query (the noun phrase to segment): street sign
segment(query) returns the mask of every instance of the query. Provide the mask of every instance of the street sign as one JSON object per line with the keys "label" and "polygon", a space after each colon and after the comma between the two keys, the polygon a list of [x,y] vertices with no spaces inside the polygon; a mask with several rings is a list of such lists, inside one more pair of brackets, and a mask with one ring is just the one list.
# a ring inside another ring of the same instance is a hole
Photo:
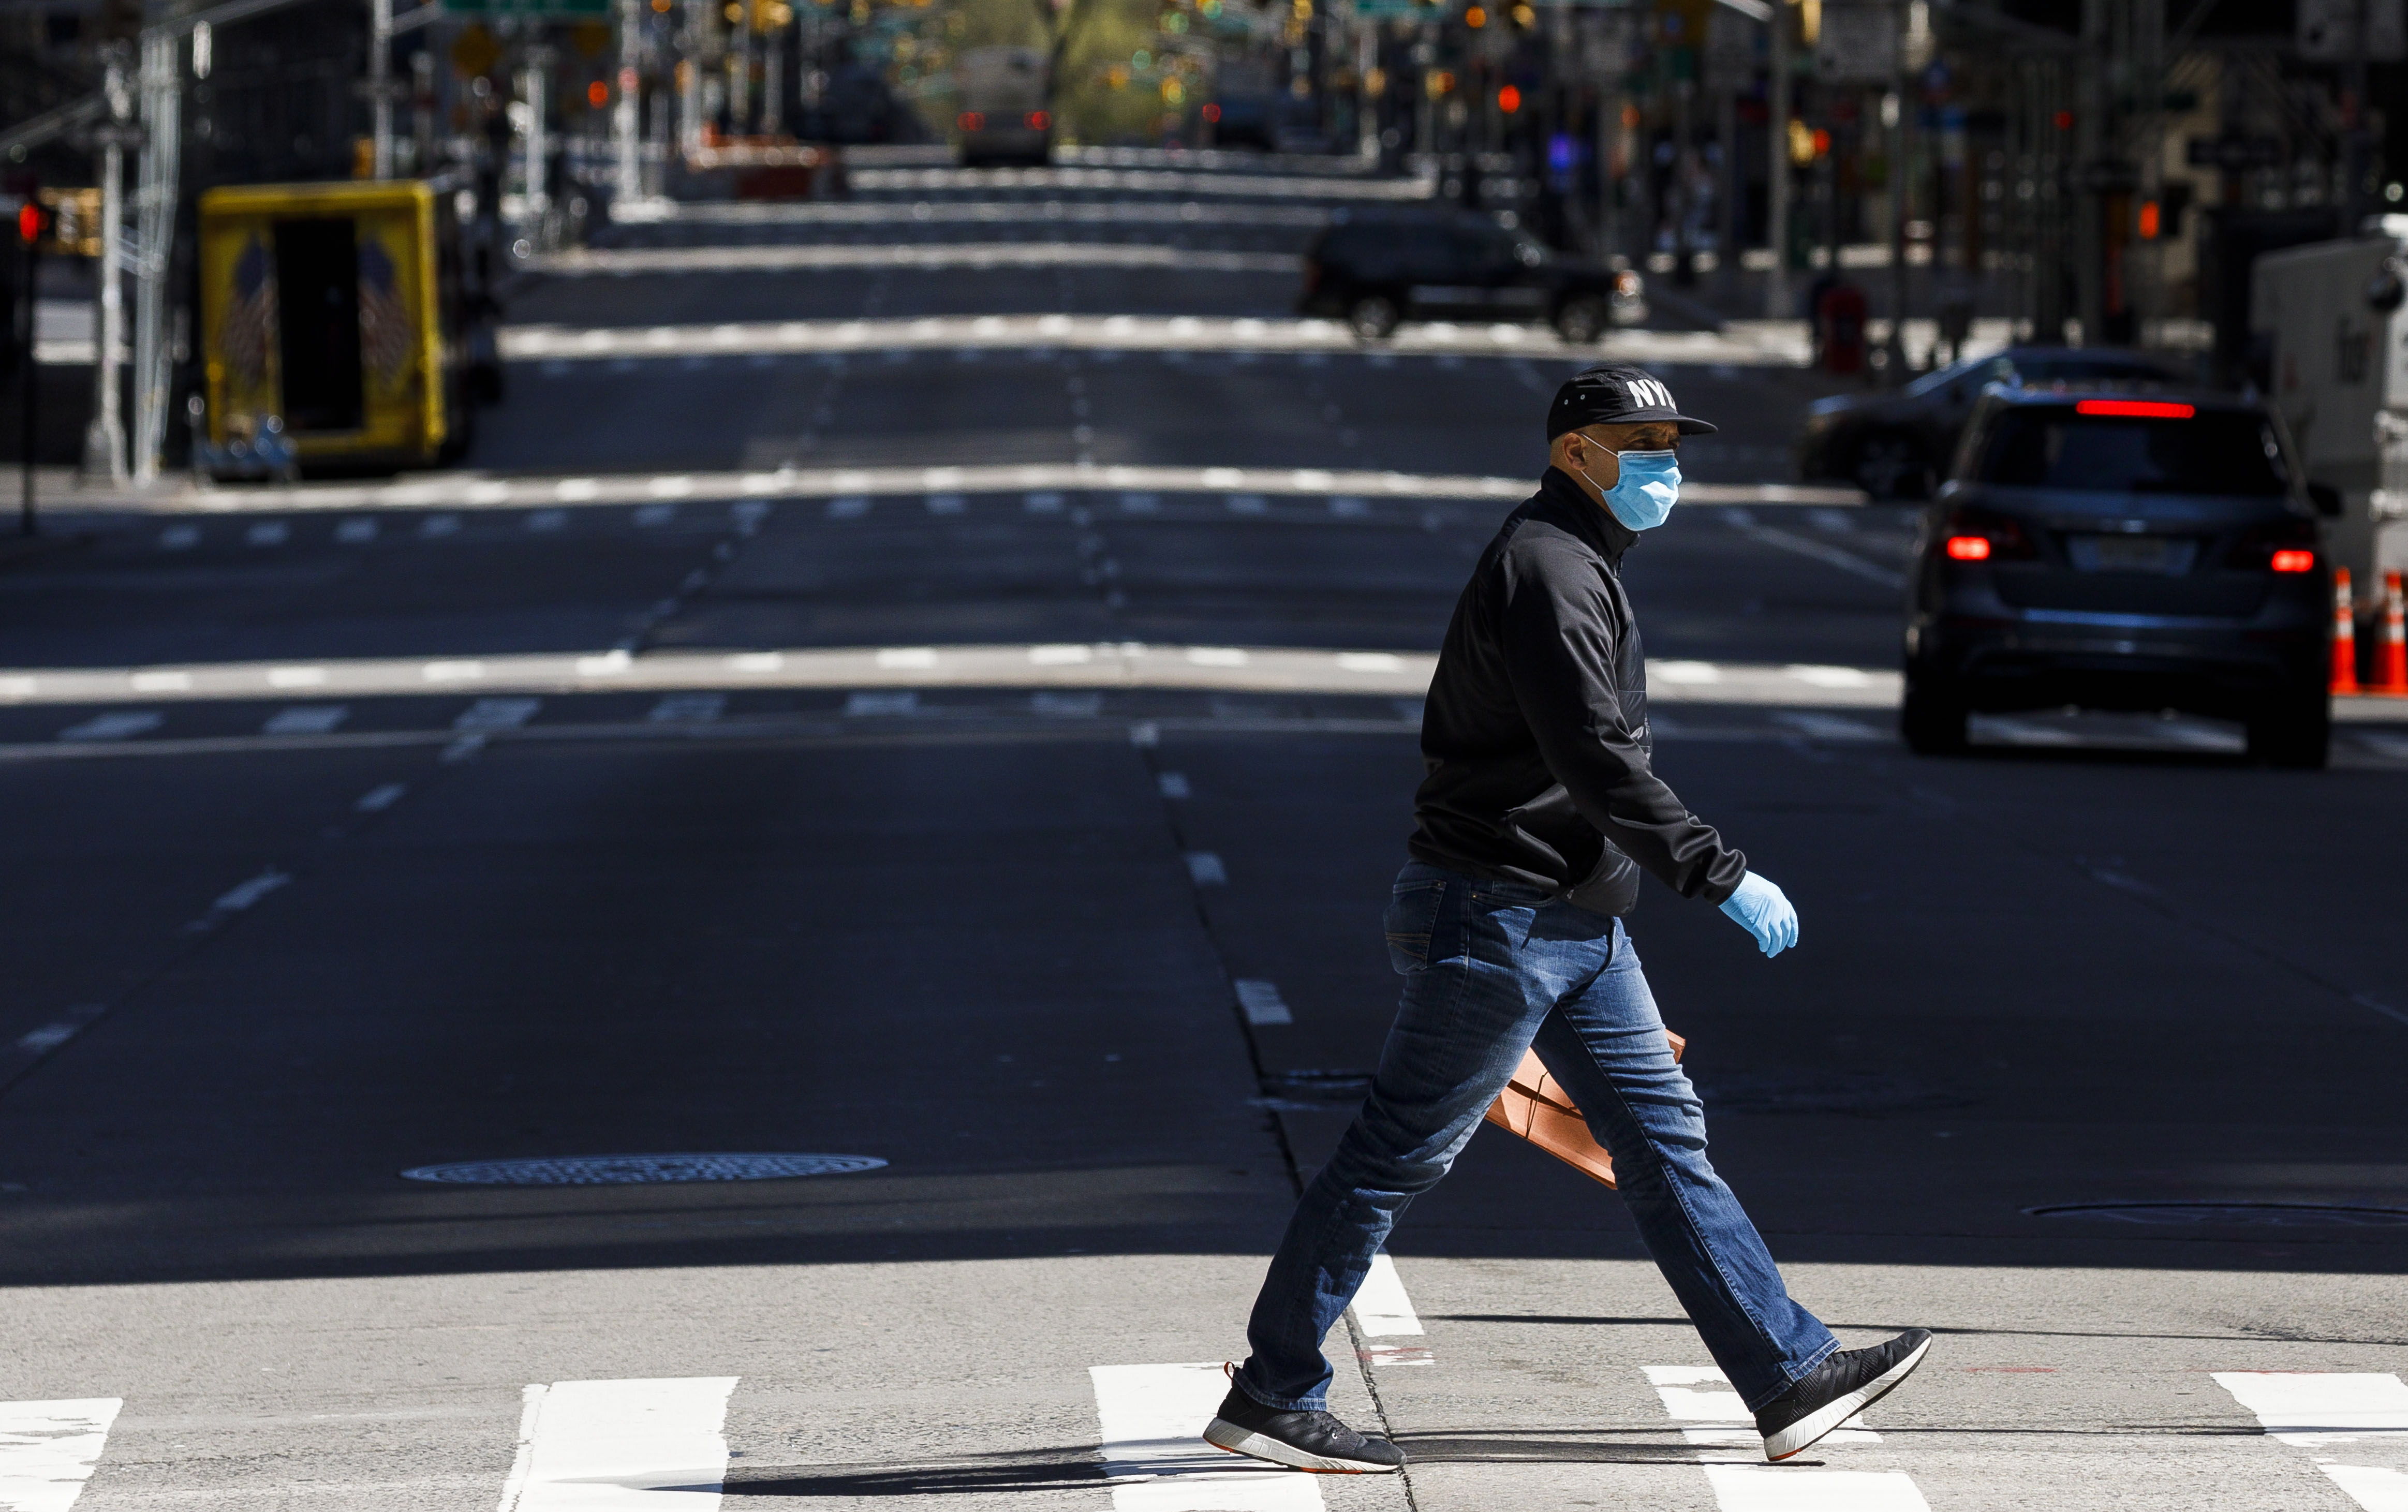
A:
{"label": "street sign", "polygon": [[1816,77],[1825,82],[1868,84],[1892,81],[1899,70],[1901,19],[1898,7],[1885,0],[1826,0],[1821,8],[1820,28],[1815,46]]}

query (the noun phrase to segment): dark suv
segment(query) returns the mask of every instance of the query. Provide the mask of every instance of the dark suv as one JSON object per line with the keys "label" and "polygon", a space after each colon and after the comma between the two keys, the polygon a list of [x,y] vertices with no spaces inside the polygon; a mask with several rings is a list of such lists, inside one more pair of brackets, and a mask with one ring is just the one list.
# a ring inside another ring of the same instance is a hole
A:
{"label": "dark suv", "polygon": [[1910,588],[1902,732],[1909,746],[1925,754],[1962,749],[1970,712],[2074,706],[2128,710],[2176,709],[2243,721],[2251,756],[2280,766],[2322,767],[2329,744],[2329,576],[2315,515],[2338,511],[2330,490],[2307,486],[2279,421],[2255,401],[2095,385],[1991,389],[1968,424],[1949,478],[1924,514]]}
{"label": "dark suv", "polygon": [[1427,318],[1548,322],[1568,341],[1584,344],[1596,340],[1618,321],[1636,319],[1641,284],[1635,271],[1568,258],[1476,212],[1426,209],[1341,211],[1307,249],[1300,313],[1343,319],[1360,337],[1386,337],[1405,320]]}

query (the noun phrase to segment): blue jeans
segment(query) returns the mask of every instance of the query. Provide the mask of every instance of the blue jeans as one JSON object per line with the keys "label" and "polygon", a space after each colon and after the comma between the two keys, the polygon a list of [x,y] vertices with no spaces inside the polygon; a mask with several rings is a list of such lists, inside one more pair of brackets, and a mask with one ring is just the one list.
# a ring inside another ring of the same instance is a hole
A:
{"label": "blue jeans", "polygon": [[1321,1350],[1403,1208],[1443,1177],[1531,1047],[1612,1156],[1620,1191],[1643,1241],[1717,1363],[1751,1410],[1762,1407],[1839,1347],[1828,1329],[1790,1297],[1756,1230],[1707,1160],[1702,1105],[1672,1055],[1641,968],[1621,921],[1559,902],[1539,889],[1478,878],[1415,863],[1399,873],[1384,922],[1392,964],[1407,978],[1400,1006],[1362,1111],[1300,1198],[1254,1306],[1247,1331],[1252,1352],[1235,1380],[1255,1401],[1281,1410],[1321,1409],[1333,1371]]}

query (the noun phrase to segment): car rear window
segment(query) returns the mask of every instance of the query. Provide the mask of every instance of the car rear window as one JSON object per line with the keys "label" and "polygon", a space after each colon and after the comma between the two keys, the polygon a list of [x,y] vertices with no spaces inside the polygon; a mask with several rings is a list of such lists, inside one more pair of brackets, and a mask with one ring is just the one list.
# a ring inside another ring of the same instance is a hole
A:
{"label": "car rear window", "polygon": [[1985,449],[1979,475],[1983,481],[2010,486],[2111,492],[2236,495],[2281,495],[2288,491],[2279,447],[2265,421],[2243,414],[2213,412],[2184,419],[2084,416],[2066,407],[2013,409],[2002,415]]}

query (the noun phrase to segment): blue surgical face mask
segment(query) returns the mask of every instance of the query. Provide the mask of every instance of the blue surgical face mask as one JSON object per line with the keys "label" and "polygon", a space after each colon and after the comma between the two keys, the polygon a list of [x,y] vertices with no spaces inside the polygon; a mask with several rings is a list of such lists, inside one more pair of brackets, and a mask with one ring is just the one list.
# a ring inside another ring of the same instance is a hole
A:
{"label": "blue surgical face mask", "polygon": [[1620,474],[1612,489],[1602,489],[1584,468],[1581,474],[1604,493],[1604,502],[1616,520],[1630,530],[1642,532],[1664,523],[1677,500],[1681,476],[1675,450],[1632,450],[1618,453]]}

